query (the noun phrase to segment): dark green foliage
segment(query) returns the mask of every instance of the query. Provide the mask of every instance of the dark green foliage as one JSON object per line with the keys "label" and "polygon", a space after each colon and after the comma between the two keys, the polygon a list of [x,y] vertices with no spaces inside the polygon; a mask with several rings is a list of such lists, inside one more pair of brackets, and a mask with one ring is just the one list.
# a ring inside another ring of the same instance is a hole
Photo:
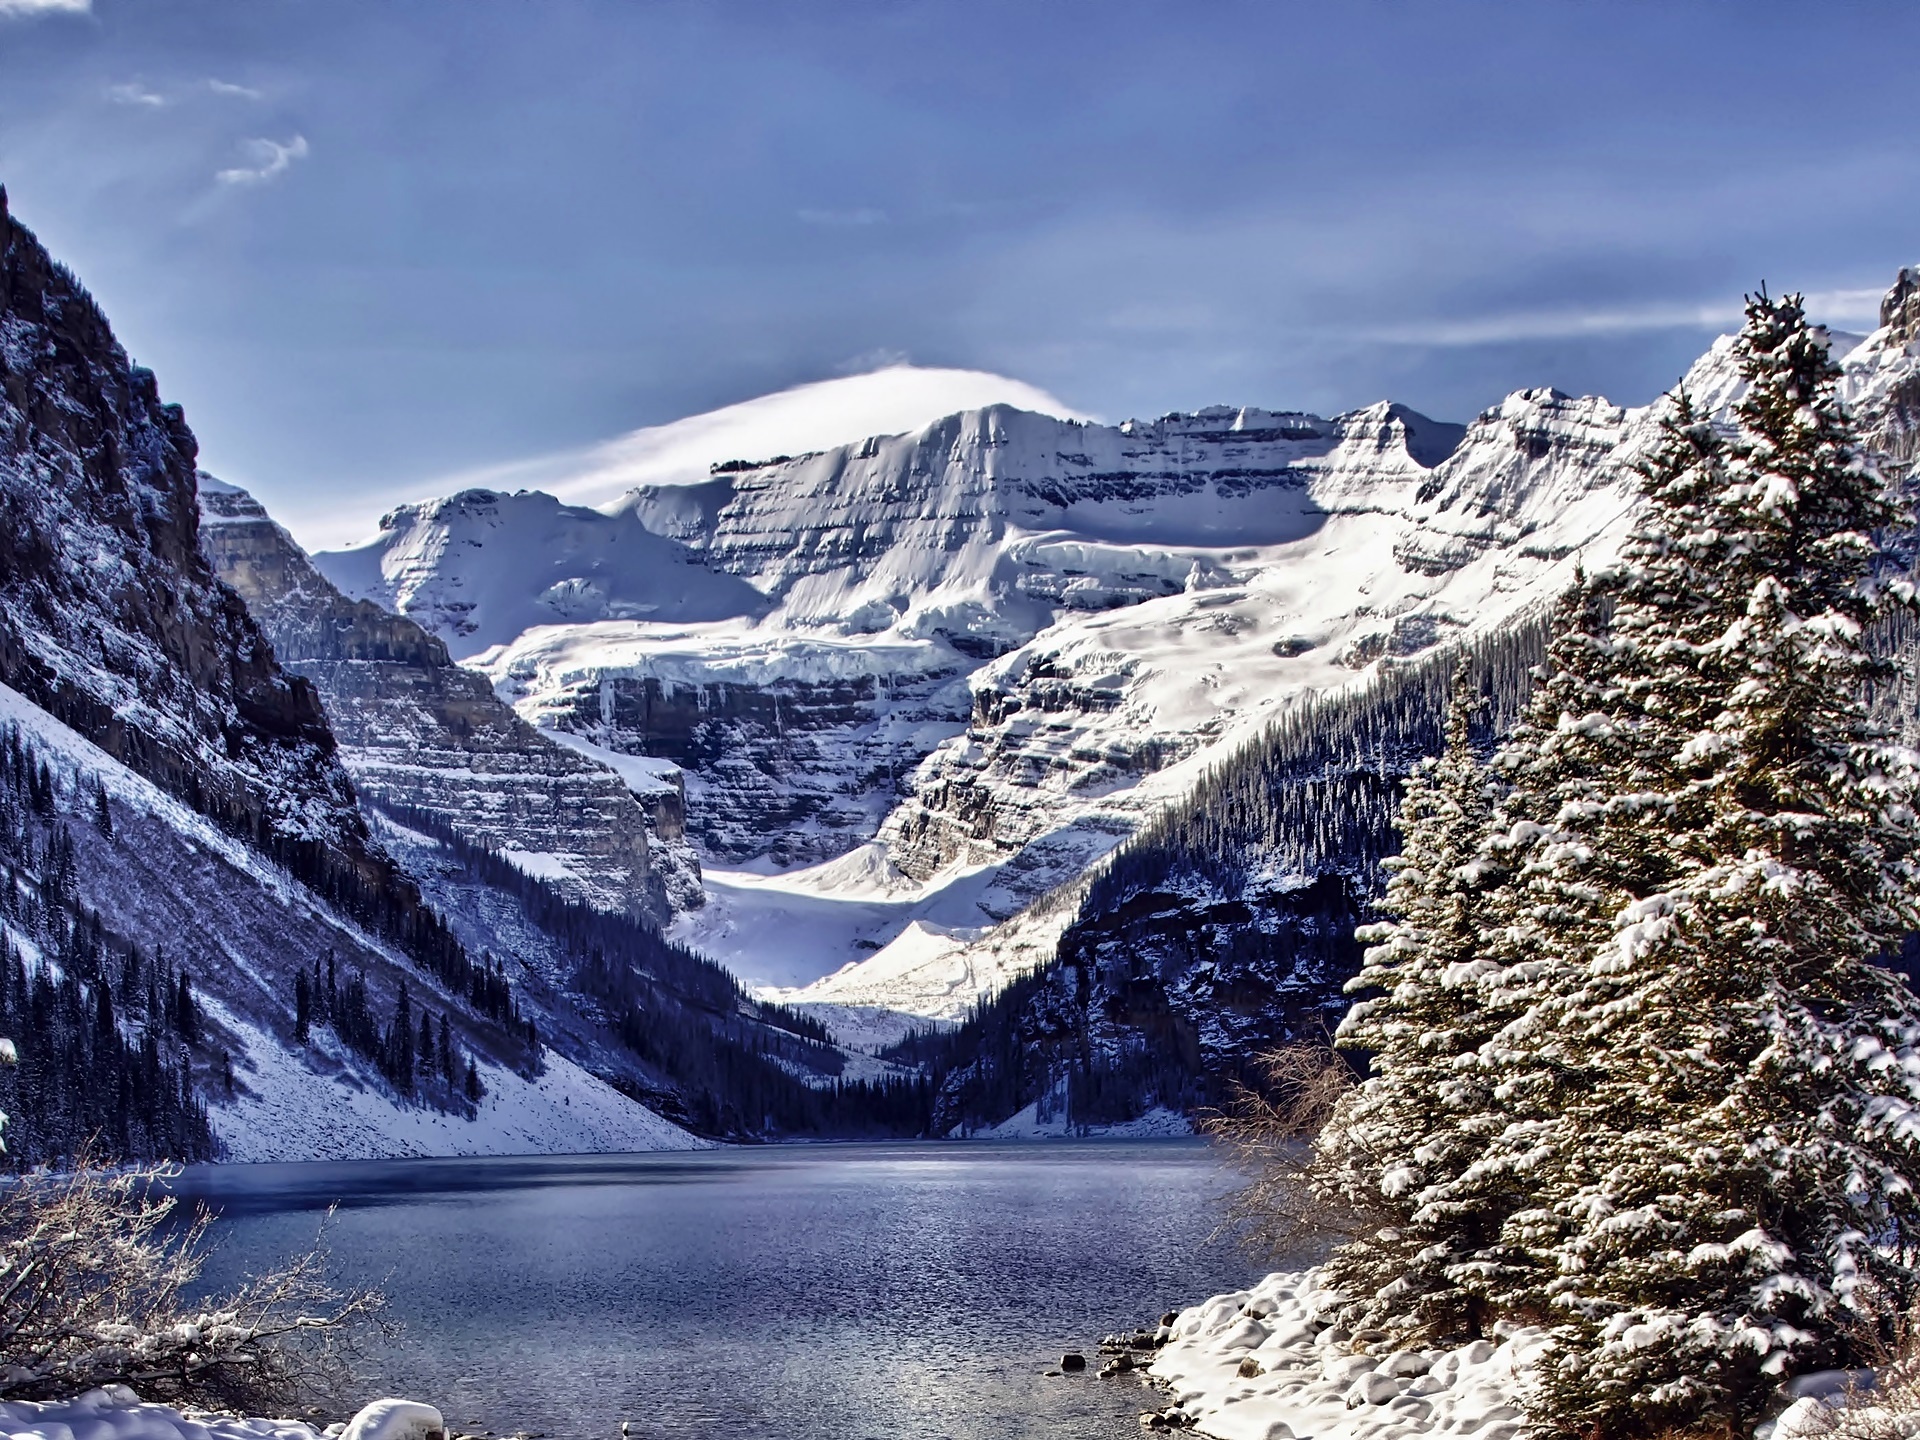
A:
{"label": "dark green foliage", "polygon": [[413,999],[403,979],[397,993],[392,1018],[384,1024],[376,1017],[364,974],[355,974],[342,985],[337,981],[335,959],[331,952],[309,970],[296,971],[294,986],[295,1011],[294,1032],[296,1043],[309,1044],[313,1024],[327,1025],[351,1051],[372,1064],[400,1095],[420,1100],[435,1108],[472,1117],[474,1103],[481,1093],[477,1071],[465,1095],[456,1083],[459,1049],[446,1015],[442,1012],[436,1040],[430,1015],[422,1008],[417,1033],[412,1022]]}
{"label": "dark green foliage", "polygon": [[[182,1032],[178,1002],[185,980],[161,955],[145,956],[138,947],[107,931],[99,915],[79,902],[74,851],[50,768],[15,726],[0,731],[0,918],[7,936],[0,944],[0,1034],[15,1041],[20,1061],[0,1069],[0,1111],[7,1113],[5,1164],[18,1168],[69,1160],[91,1144],[95,1158],[200,1160],[213,1157],[216,1148],[204,1106],[193,1092],[190,1055],[199,1027]],[[15,936],[37,947],[42,960],[29,965]]]}
{"label": "dark green foliage", "polygon": [[1401,779],[1417,760],[1439,753],[1453,671],[1463,652],[1486,703],[1479,724],[1498,733],[1512,724],[1531,689],[1533,669],[1544,655],[1544,632],[1537,621],[1529,620],[1474,641],[1463,651],[1448,649],[1388,669],[1350,690],[1308,695],[1269,725],[1257,740],[1206,774],[1193,791],[1128,840],[1095,880],[1080,908],[1080,921],[1107,914],[1139,894],[1196,877],[1228,895],[1244,890],[1253,866],[1312,874],[1337,869],[1366,874],[1376,885],[1379,863],[1398,847],[1393,826]]}
{"label": "dark green foliage", "polygon": [[1352,937],[1382,888],[1381,863],[1399,848],[1393,824],[1403,778],[1417,761],[1440,750],[1453,674],[1463,658],[1483,703],[1477,713],[1476,744],[1509,727],[1525,702],[1545,642],[1542,625],[1531,617],[1473,643],[1394,665],[1348,691],[1305,697],[1120,848],[1092,880],[1050,963],[985,1002],[955,1032],[909,1037],[890,1057],[930,1064],[940,1087],[935,1127],[991,1125],[1030,1103],[1064,1103],[1069,1125],[1131,1120],[1156,1105],[1187,1111],[1219,1104],[1234,1082],[1252,1082],[1251,1061],[1263,1049],[1328,1033],[1347,1007],[1342,986],[1359,968],[1361,948]]}

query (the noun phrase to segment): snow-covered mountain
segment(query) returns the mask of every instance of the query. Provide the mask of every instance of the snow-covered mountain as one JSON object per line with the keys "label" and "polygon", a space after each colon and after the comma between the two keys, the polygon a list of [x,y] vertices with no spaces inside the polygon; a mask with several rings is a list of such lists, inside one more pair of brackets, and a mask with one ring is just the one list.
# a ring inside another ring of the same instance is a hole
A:
{"label": "snow-covered mountain", "polygon": [[[11,215],[0,189],[0,725],[42,778],[34,806],[7,809],[2,947],[80,987],[99,1012],[133,1027],[135,974],[160,966],[190,979],[198,1025],[177,1027],[184,1060],[231,1154],[253,1158],[694,1143],[684,1132],[555,1055],[550,1065],[515,1016],[509,980],[490,981],[490,1004],[474,1004],[476,966],[406,872],[370,834],[314,687],[284,670],[242,600],[216,577],[200,549],[193,437],[178,406],[162,404],[154,375],[131,364],[93,300]],[[355,1013],[388,1028],[401,996],[447,1023],[449,1059],[472,1059],[484,1096],[471,1104],[439,1080],[389,1082],[376,1055],[329,1039],[294,1045],[296,973],[325,962],[359,998]],[[26,1032],[12,1038],[43,1075],[62,1067]],[[146,1005],[147,1044],[157,1017]]]}
{"label": "snow-covered mountain", "polygon": [[[1026,1106],[1042,1121],[1092,1126],[1124,1121],[1154,1108],[1215,1105],[1252,1057],[1285,1040],[1322,1035],[1346,1008],[1343,987],[1359,966],[1355,926],[1370,918],[1382,884],[1381,859],[1395,847],[1396,782],[1414,762],[1438,749],[1453,672],[1462,662],[1489,703],[1484,718],[1496,734],[1519,713],[1546,640],[1537,614],[1519,624],[1462,631],[1464,642],[1377,667],[1362,684],[1299,697],[1251,741],[1210,763],[1206,776],[1073,888],[979,939],[913,955],[903,944],[801,994],[816,1003],[839,996],[864,1001],[914,985],[932,994],[958,972],[987,968],[1004,956],[1011,936],[1045,958],[1012,982],[960,1032],[919,1049],[941,1076],[936,1128],[991,1126]],[[1920,272],[1906,271],[1886,299],[1882,327],[1869,337],[1833,335],[1832,348],[1844,356],[1844,391],[1885,474],[1920,492],[1920,470],[1911,441],[1920,417]],[[1912,743],[1920,739],[1920,632],[1897,624],[1874,636],[1901,678],[1872,695],[1881,717]],[[1723,340],[1694,366],[1685,384],[1697,403],[1723,417],[1743,388]],[[1648,410],[1633,415],[1607,466],[1623,484],[1660,417]],[[1888,536],[1896,560],[1915,561],[1914,536]]]}
{"label": "snow-covered mountain", "polygon": [[[688,773],[688,827],[709,858],[708,907],[680,923],[688,940],[798,1002],[889,1007],[948,1018],[1050,950],[1074,908],[1049,897],[1302,697],[1354,687],[1449,640],[1498,631],[1558,588],[1574,563],[1605,561],[1633,508],[1630,460],[1657,425],[1656,412],[1540,390],[1517,392],[1461,428],[1386,403],[1334,418],[1229,407],[1110,427],[995,406],[777,463],[725,465],[697,483],[643,485],[595,512],[530,494],[473,493],[394,512],[372,544],[315,559],[343,590],[387,604],[439,634],[530,721],[608,752],[672,760]],[[1911,381],[1913,366],[1895,330],[1839,338],[1862,410]],[[1703,356],[1686,383],[1706,404],[1725,405],[1738,389],[1722,344]]]}
{"label": "snow-covered mountain", "polygon": [[[1386,404],[1334,419],[1228,408],[1109,428],[996,406],[779,464],[730,468],[699,484],[640,488],[603,513],[563,508],[544,495],[473,495],[395,512],[372,547],[315,558],[341,589],[389,604],[441,635],[535,723],[611,751],[671,759],[688,770],[689,831],[720,861],[826,862],[869,843],[886,893],[850,901],[831,871],[768,883],[715,874],[710,908],[684,932],[754,979],[792,985],[891,943],[919,922],[909,942],[923,950],[994,924],[1078,873],[1293,692],[1351,682],[1384,656],[1407,655],[1524,605],[1542,575],[1618,519],[1621,493],[1589,483],[1627,424],[1618,407],[1539,392],[1514,397],[1467,432]],[[800,909],[845,917],[838,951],[821,952],[822,923],[799,941],[755,920]],[[738,586],[731,618],[706,609],[722,584]],[[961,1011],[979,991],[961,983],[938,1008]],[[528,551],[563,513],[568,536]]]}
{"label": "snow-covered mountain", "polygon": [[[663,424],[638,429],[599,444],[461,472],[426,490],[429,495],[476,489],[499,491],[538,490],[579,506],[605,504],[641,485],[682,483],[704,479],[713,467],[738,460],[810,453],[873,434],[905,433],[951,413],[998,404],[1069,418],[1085,418],[1057,398],[1032,385],[993,373],[899,363],[800,385]],[[310,549],[359,542],[372,528],[377,509],[308,504],[292,496],[283,515]]]}

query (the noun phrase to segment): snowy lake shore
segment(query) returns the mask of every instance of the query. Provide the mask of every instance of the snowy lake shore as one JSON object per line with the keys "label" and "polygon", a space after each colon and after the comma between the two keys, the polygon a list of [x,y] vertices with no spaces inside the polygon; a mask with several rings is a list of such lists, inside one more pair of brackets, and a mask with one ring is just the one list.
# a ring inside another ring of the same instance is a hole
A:
{"label": "snowy lake shore", "polygon": [[1185,1428],[1224,1440],[1404,1440],[1437,1433],[1487,1440],[1519,1440],[1525,1429],[1520,1403],[1533,1361],[1545,1344],[1544,1331],[1530,1327],[1454,1349],[1401,1351],[1386,1355],[1354,1354],[1352,1338],[1328,1319],[1335,1299],[1310,1271],[1272,1273],[1250,1289],[1220,1294],[1178,1313],[1148,1372],[1172,1400],[1149,1428]]}
{"label": "snowy lake shore", "polygon": [[321,1429],[295,1419],[254,1418],[144,1402],[127,1386],[111,1384],[69,1400],[49,1402],[0,1402],[0,1436],[8,1440],[446,1440],[445,1424],[438,1410],[422,1403],[388,1398],[365,1405],[351,1420]]}
{"label": "snowy lake shore", "polygon": [[[1512,1327],[1462,1347],[1355,1354],[1354,1338],[1331,1321],[1336,1297],[1322,1286],[1317,1270],[1272,1273],[1249,1289],[1220,1294],[1178,1313],[1154,1337],[1161,1343],[1146,1374],[1171,1403],[1140,1418],[1150,1430],[1187,1429],[1220,1440],[1412,1440],[1431,1435],[1470,1437],[1474,1440],[1521,1440],[1529,1433],[1522,1406],[1549,1341],[1541,1327]],[[1895,1384],[1891,1395],[1875,1392],[1873,1372],[1822,1371],[1795,1377],[1781,1388],[1778,1416],[1755,1427],[1754,1440],[1856,1440],[1920,1434],[1911,1385]]]}

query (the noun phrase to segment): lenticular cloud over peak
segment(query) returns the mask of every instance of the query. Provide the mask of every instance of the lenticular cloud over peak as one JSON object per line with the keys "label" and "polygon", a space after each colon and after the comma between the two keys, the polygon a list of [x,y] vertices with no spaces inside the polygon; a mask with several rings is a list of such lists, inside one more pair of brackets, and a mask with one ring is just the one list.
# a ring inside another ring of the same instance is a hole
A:
{"label": "lenticular cloud over peak", "polygon": [[898,364],[862,374],[806,384],[658,426],[644,428],[589,448],[488,469],[448,484],[475,483],[497,488],[536,487],[574,504],[605,505],[639,485],[687,483],[706,479],[713,465],[731,460],[756,460],[820,450],[872,436],[911,432],[952,413],[1001,403],[1066,419],[1090,419],[1039,387],[988,372]]}

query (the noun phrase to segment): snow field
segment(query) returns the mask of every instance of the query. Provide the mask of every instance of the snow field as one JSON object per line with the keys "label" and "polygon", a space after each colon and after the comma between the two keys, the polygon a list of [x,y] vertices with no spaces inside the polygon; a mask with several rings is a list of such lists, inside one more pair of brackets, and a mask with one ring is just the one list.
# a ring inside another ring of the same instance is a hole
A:
{"label": "snow field", "polygon": [[425,1105],[399,1105],[385,1095],[344,1080],[327,1081],[280,1044],[209,1000],[222,1022],[246,1038],[247,1050],[240,1066],[246,1092],[230,1103],[211,1107],[211,1119],[231,1162],[268,1162],[292,1160],[633,1152],[709,1148],[709,1144],[638,1104],[555,1052],[545,1051],[543,1073],[531,1079],[504,1067],[482,1061],[481,1073],[486,1092],[474,1121],[446,1114]]}
{"label": "snow field", "polygon": [[1312,1271],[1272,1273],[1251,1289],[1213,1297],[1180,1313],[1148,1373],[1166,1387],[1175,1407],[1203,1434],[1227,1440],[1403,1440],[1441,1434],[1484,1440],[1519,1440],[1525,1429],[1520,1403],[1548,1337],[1538,1326],[1515,1329],[1501,1337],[1447,1350],[1398,1351],[1384,1356],[1354,1353],[1351,1339],[1328,1320],[1334,1298]]}
{"label": "snow field", "polygon": [[1099,1139],[1132,1140],[1188,1136],[1193,1134],[1193,1124],[1185,1115],[1163,1106],[1155,1106],[1133,1121],[1081,1128],[1068,1125],[1064,1102],[1060,1103],[1053,1117],[1043,1121],[1038,1116],[1039,1101],[1029,1104],[995,1127],[975,1132],[956,1131],[950,1138],[1005,1140]]}
{"label": "snow field", "polygon": [[415,1401],[384,1399],[365,1406],[345,1427],[334,1426],[323,1432],[298,1420],[244,1417],[145,1403],[127,1386],[113,1384],[63,1402],[0,1402],[0,1440],[321,1440],[337,1434],[344,1440],[424,1440],[430,1432],[446,1433],[439,1410]]}

